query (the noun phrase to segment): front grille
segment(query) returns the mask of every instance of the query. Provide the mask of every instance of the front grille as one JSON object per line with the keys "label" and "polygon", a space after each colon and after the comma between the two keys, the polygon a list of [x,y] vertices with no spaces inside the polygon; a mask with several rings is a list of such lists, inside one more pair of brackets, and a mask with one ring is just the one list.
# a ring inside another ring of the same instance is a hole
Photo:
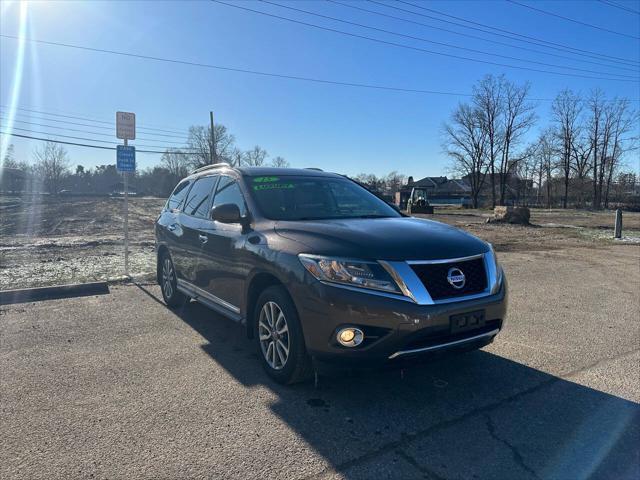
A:
{"label": "front grille", "polygon": [[[441,263],[413,264],[411,267],[426,288],[433,300],[438,300],[475,294],[483,292],[487,287],[487,277],[485,269],[484,259],[480,256],[479,258],[465,261]],[[465,282],[463,287],[459,289],[450,284],[447,277],[451,268],[457,268],[465,275]]]}

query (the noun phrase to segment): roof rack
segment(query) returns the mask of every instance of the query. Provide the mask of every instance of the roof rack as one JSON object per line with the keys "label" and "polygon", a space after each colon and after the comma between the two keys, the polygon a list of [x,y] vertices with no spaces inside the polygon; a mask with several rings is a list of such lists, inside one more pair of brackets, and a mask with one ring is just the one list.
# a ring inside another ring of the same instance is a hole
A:
{"label": "roof rack", "polygon": [[218,163],[204,166],[197,169],[190,173],[193,174],[197,173],[211,169],[227,167],[231,167],[231,165],[225,162],[222,162]]}
{"label": "roof rack", "polygon": [[305,169],[310,170],[318,171],[322,172],[324,171],[320,168],[316,167],[305,167]]}

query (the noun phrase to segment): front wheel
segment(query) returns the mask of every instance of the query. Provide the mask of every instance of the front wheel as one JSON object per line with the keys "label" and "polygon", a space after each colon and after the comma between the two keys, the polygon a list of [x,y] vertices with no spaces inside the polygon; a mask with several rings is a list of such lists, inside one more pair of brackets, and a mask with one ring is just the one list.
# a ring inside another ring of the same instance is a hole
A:
{"label": "front wheel", "polygon": [[177,280],[175,268],[169,253],[164,253],[160,259],[161,265],[160,284],[164,301],[170,307],[177,307],[183,305],[186,301],[186,297],[177,288]]}
{"label": "front wheel", "polygon": [[306,351],[303,333],[296,309],[286,290],[280,286],[268,287],[259,297],[254,312],[255,336],[263,368],[276,381],[283,384],[293,384],[305,379],[312,373],[311,361]]}

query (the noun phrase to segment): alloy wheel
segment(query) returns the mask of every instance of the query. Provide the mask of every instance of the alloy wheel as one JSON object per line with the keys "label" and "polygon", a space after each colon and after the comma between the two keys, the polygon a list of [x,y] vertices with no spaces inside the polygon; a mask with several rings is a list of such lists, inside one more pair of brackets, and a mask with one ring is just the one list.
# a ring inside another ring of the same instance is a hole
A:
{"label": "alloy wheel", "polygon": [[258,332],[260,344],[263,355],[269,366],[275,370],[281,370],[286,364],[289,355],[290,343],[288,326],[286,318],[281,308],[274,301],[268,301],[263,306],[260,312],[258,324]]}
{"label": "alloy wheel", "polygon": [[174,290],[173,286],[174,276],[175,276],[173,266],[170,258],[166,257],[163,262],[162,277],[162,287],[166,298],[171,298],[173,294]]}

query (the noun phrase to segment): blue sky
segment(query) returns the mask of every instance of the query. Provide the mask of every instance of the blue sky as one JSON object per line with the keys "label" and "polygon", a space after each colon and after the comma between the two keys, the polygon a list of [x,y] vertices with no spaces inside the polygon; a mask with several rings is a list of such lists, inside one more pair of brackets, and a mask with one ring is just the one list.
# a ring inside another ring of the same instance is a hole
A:
{"label": "blue sky", "polygon": [[[7,127],[6,114],[13,98],[21,108],[111,121],[117,109],[136,112],[138,126],[168,127],[182,132],[194,124],[207,124],[209,110],[236,135],[238,146],[247,149],[258,143],[273,156],[281,155],[297,167],[315,166],[348,174],[371,172],[379,175],[395,170],[417,177],[447,173],[449,161],[441,152],[441,126],[458,102],[466,99],[460,96],[397,92],[303,82],[152,61],[27,42],[21,72],[17,75],[19,41],[0,37],[0,91],[2,131]],[[514,82],[530,81],[532,98],[552,99],[561,88],[569,87],[584,94],[599,86],[610,96],[626,96],[639,102],[639,83],[563,76],[490,65],[367,41],[276,19],[209,1],[161,2],[48,1],[27,3],[25,35],[29,38],[244,69],[349,82],[469,94],[474,83],[486,73],[504,74]],[[341,30],[434,51],[512,65],[597,76],[615,73],[633,76],[635,72],[612,67],[610,63],[474,31],[374,3],[338,0],[352,5],[441,28],[570,57],[574,60],[503,46],[373,14],[325,1],[272,0],[281,4],[434,41],[520,58],[527,61],[507,60],[368,30],[258,2],[225,0],[241,6]],[[640,41],[537,12],[507,1],[409,1],[409,2],[472,21],[588,51],[640,62]],[[640,36],[640,15],[596,1],[517,1],[531,6],[634,37]],[[64,117],[31,115],[19,110],[13,127],[83,137],[89,134],[17,123],[17,120],[111,134],[110,130],[56,123]],[[115,152],[68,146],[72,165],[115,164]],[[0,34],[20,35],[20,3],[1,1]],[[30,158],[37,142],[12,137],[18,158]],[[551,102],[539,101],[539,122],[532,135],[547,124]],[[410,5],[381,0],[384,4],[448,20],[453,20]],[[159,162],[159,155],[138,154],[138,165],[143,168]],[[594,74],[535,65],[533,61],[601,72]],[[640,11],[640,1],[614,0],[618,5]],[[176,138],[158,137],[143,143],[161,145]],[[637,158],[627,160],[637,169]],[[115,138],[92,136],[115,142]]]}

